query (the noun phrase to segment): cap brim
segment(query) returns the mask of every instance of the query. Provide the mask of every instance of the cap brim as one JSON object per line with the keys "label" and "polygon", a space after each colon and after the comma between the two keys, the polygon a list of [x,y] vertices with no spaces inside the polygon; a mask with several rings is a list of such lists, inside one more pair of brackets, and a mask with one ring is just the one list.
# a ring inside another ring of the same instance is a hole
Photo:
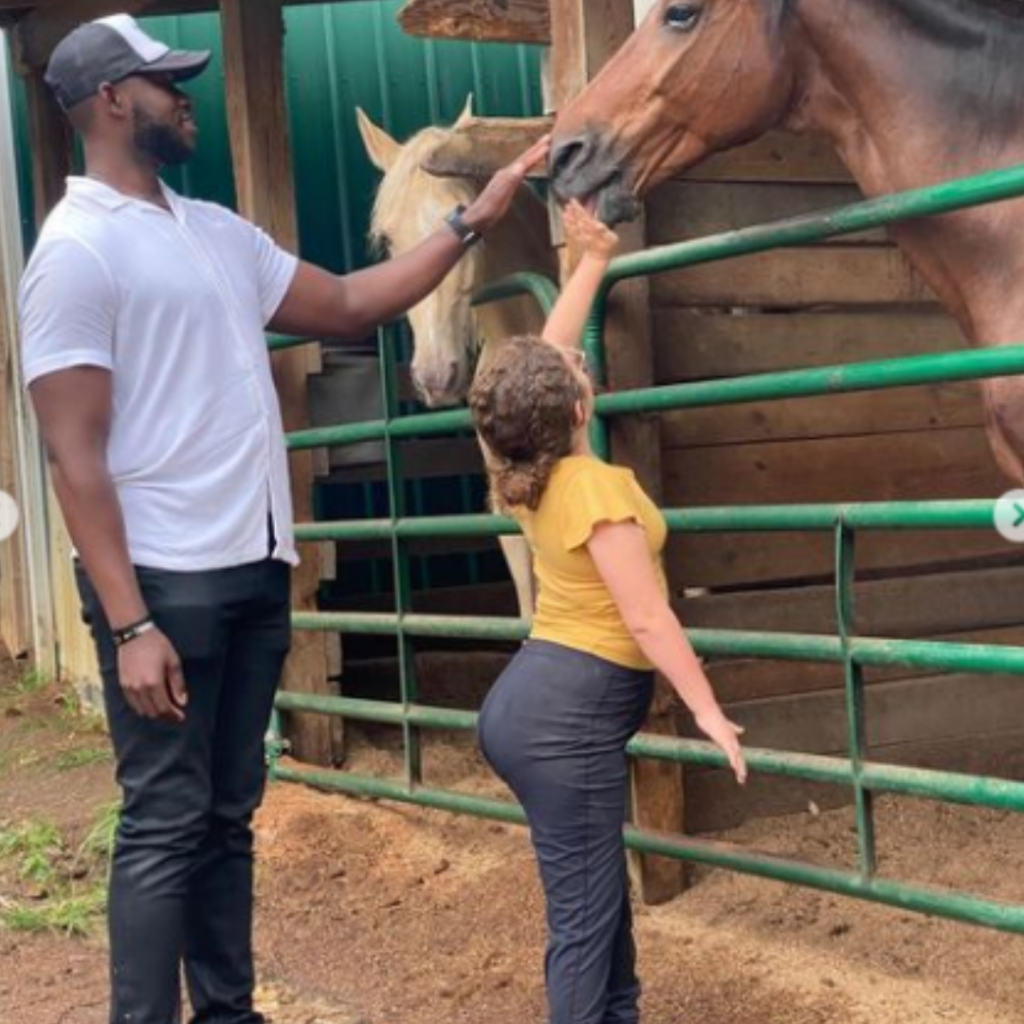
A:
{"label": "cap brim", "polygon": [[171,51],[167,55],[152,63],[146,65],[136,73],[141,74],[169,74],[174,81],[186,81],[196,77],[206,70],[212,58],[212,51]]}

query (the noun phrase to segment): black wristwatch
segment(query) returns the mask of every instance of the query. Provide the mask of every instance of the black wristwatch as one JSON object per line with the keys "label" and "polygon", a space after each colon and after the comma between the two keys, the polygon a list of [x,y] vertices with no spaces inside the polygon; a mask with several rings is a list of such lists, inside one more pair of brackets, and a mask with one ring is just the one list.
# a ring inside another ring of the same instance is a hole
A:
{"label": "black wristwatch", "polygon": [[469,226],[462,217],[466,210],[465,205],[460,204],[454,208],[450,214],[445,218],[445,222],[465,248],[470,248],[482,240],[482,234]]}

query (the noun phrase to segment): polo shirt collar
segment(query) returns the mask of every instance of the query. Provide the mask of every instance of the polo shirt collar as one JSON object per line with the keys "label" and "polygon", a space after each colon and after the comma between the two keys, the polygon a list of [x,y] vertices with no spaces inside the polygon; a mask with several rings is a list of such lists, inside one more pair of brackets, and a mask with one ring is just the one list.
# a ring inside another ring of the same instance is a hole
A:
{"label": "polo shirt collar", "polygon": [[[100,205],[113,212],[138,202],[145,206],[152,206],[153,204],[125,195],[99,179],[83,176],[70,176],[67,180],[67,196],[74,199],[84,199]],[[181,210],[180,197],[161,178],[160,185],[164,195],[175,216],[180,218]]]}

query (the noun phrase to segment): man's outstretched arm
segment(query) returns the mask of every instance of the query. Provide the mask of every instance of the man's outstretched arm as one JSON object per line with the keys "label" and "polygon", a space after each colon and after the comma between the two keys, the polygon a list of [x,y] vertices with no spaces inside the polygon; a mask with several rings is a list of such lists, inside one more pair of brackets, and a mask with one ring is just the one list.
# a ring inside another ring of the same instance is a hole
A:
{"label": "man's outstretched arm", "polygon": [[[441,224],[437,231],[416,247],[400,256],[349,275],[339,276],[307,263],[302,263],[286,296],[270,324],[272,331],[301,336],[358,339],[364,337],[382,324],[398,318],[436,288],[465,252],[465,246],[447,226]],[[497,173],[462,216],[467,226],[483,235],[506,214],[518,189],[522,186],[529,171],[548,157],[549,142],[546,137],[533,145],[512,164]]]}

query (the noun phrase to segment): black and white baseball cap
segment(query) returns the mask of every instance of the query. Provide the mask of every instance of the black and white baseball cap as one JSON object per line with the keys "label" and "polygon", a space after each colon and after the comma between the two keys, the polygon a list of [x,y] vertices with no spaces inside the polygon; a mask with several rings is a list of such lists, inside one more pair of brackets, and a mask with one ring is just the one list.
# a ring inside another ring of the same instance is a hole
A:
{"label": "black and white baseball cap", "polygon": [[176,51],[146,34],[130,15],[119,14],[84,24],[69,34],[56,48],[51,58],[45,78],[65,112],[93,97],[104,83],[116,83],[134,74],[169,74],[174,81],[184,81],[195,77],[205,70],[211,59],[211,51]]}

